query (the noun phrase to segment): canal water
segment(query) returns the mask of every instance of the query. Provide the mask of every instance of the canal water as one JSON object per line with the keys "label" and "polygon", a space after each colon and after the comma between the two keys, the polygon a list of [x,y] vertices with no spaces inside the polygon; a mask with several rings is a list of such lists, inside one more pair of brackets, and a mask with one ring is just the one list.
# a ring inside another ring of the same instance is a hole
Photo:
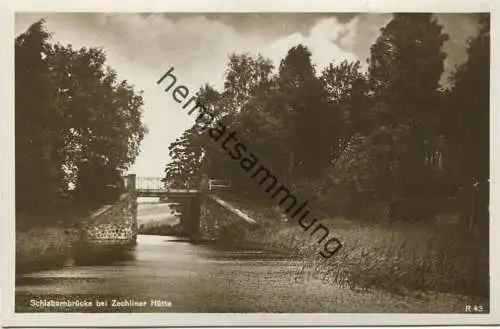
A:
{"label": "canal water", "polygon": [[255,250],[229,250],[205,244],[197,245],[172,237],[139,235],[137,245],[120,251],[117,257],[103,257],[98,263],[82,265],[69,265],[63,268],[27,274],[16,278],[16,312],[217,312],[411,312],[460,312],[459,306],[430,299],[417,299],[373,291],[354,291],[326,283],[305,273],[300,274],[300,264],[277,254]]}

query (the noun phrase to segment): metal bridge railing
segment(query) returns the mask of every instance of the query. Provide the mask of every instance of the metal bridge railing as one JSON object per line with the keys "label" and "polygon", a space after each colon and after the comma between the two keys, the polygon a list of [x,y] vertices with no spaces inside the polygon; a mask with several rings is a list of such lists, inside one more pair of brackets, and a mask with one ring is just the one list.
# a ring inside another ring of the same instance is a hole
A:
{"label": "metal bridge railing", "polygon": [[139,191],[150,192],[156,192],[183,191],[181,190],[190,191],[196,191],[199,189],[195,186],[190,186],[189,182],[185,182],[182,184],[175,184],[175,187],[172,187],[170,182],[165,181],[163,177],[136,177],[135,182],[135,189]]}
{"label": "metal bridge railing", "polygon": [[136,186],[135,186],[137,190],[168,190],[168,187],[166,183],[159,177],[136,177]]}
{"label": "metal bridge railing", "polygon": [[[135,184],[135,189],[142,191],[161,191],[180,190],[184,189],[189,191],[190,190],[197,190],[198,188],[194,186],[190,186],[189,182],[186,182],[175,188],[171,188],[169,182],[164,181],[164,178],[158,177],[136,177]],[[218,189],[227,188],[231,187],[231,182],[227,180],[221,179],[209,179],[208,184],[209,190],[213,190]]]}
{"label": "metal bridge railing", "polygon": [[231,182],[227,180],[219,179],[210,179],[209,182],[209,190],[212,190],[220,188],[227,188],[231,187]]}

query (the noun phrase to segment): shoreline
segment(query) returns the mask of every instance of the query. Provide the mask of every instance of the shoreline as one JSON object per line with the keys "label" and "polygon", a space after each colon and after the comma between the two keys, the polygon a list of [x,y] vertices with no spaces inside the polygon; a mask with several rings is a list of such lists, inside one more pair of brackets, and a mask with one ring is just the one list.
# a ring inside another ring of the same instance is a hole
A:
{"label": "shoreline", "polygon": [[16,231],[16,246],[15,269],[15,275],[35,272],[43,270],[61,267],[68,263],[71,259],[74,251],[78,243],[78,231],[75,229],[66,229],[58,227],[50,227],[46,228],[33,228],[25,232]]}

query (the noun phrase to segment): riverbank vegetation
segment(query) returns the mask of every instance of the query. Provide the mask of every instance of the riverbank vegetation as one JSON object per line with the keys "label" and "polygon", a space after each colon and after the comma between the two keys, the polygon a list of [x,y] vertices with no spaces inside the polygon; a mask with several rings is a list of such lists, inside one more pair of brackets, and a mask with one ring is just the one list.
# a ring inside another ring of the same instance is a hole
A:
{"label": "riverbank vegetation", "polygon": [[[340,216],[349,219],[345,227],[333,220],[332,226],[344,246],[339,253],[323,264],[333,264],[333,276],[337,282],[363,286],[379,285],[391,290],[417,289],[426,290],[434,289],[487,296],[489,284],[488,266],[489,230],[489,100],[490,26],[488,14],[477,14],[477,35],[469,41],[464,62],[444,75],[444,45],[449,39],[433,14],[394,14],[371,47],[367,65],[360,62],[334,61],[319,73],[312,61],[310,51],[302,44],[293,46],[275,69],[271,61],[260,55],[233,54],[224,73],[225,83],[220,91],[207,84],[199,90],[198,100],[237,134],[267,168],[296,196],[309,202],[309,209],[315,209],[315,216],[329,221]],[[231,193],[245,200],[244,205],[274,208],[255,180],[250,179],[220,145],[216,145],[201,127],[195,125],[170,145],[171,162],[166,165],[166,180],[174,184],[196,186],[203,175],[231,181]],[[270,215],[274,220],[252,234],[268,244],[291,248],[296,245],[316,247],[314,239],[308,242],[299,226],[289,227],[277,216]]]}
{"label": "riverbank vegetation", "polygon": [[[488,246],[482,240],[482,235],[476,231],[471,231],[453,222],[399,223],[388,225],[384,223],[369,223],[338,217],[329,218],[324,221],[344,243],[342,249],[332,258],[325,260],[316,253],[316,238],[303,238],[303,229],[292,222],[279,221],[279,216],[272,215],[268,207],[252,206],[239,202],[230,202],[260,222],[260,225],[253,227],[235,218],[225,218],[226,222],[233,223],[223,228],[219,243],[235,247],[256,247],[288,254],[290,257],[302,259],[304,268],[314,268],[315,274],[327,284],[359,289],[383,289],[394,293],[427,292],[440,292],[475,296],[485,298],[489,293],[489,282],[483,278],[489,277]],[[308,275],[305,271],[298,276]],[[305,277],[299,279],[306,280],[311,278]],[[470,278],[482,278],[474,280]]]}
{"label": "riverbank vegetation", "polygon": [[115,71],[107,65],[104,50],[97,48],[79,48],[50,42],[51,35],[45,28],[43,19],[32,25],[15,39],[15,136],[16,246],[17,260],[24,264],[31,260],[35,263],[51,263],[70,250],[75,239],[73,232],[78,226],[79,218],[102,205],[118,198],[123,187],[122,172],[128,168],[134,160],[146,130],[141,122],[142,96],[126,81],[120,81]]}

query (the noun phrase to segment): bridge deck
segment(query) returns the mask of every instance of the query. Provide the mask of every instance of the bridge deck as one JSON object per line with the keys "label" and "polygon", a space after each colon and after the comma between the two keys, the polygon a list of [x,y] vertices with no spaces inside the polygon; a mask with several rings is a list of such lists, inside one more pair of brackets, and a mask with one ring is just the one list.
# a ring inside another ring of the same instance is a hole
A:
{"label": "bridge deck", "polygon": [[198,190],[190,189],[136,189],[136,192],[139,197],[165,197],[172,196],[170,197],[181,196],[194,196],[198,194],[199,192]]}

